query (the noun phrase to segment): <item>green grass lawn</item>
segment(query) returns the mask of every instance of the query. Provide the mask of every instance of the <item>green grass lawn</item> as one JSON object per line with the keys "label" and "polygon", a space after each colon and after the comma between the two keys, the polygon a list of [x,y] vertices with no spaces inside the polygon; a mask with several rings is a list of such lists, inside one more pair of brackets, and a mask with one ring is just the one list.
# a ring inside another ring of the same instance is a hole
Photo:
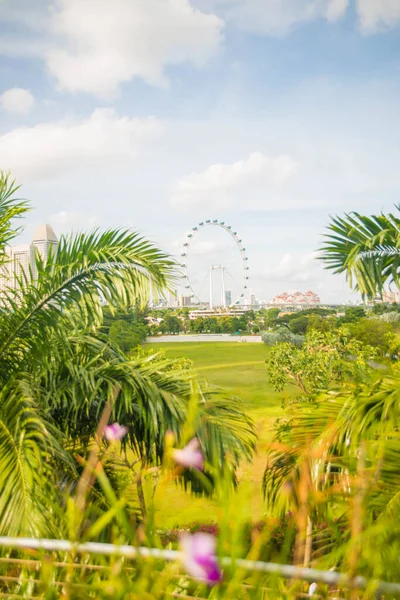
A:
{"label": "green grass lawn", "polygon": [[[256,520],[264,514],[265,508],[262,497],[261,486],[262,475],[265,465],[265,451],[272,434],[272,425],[274,420],[280,413],[282,395],[275,392],[268,386],[265,369],[265,363],[269,350],[264,344],[215,342],[189,343],[156,343],[155,349],[164,350],[172,358],[184,357],[192,360],[195,369],[211,383],[223,388],[226,394],[240,397],[243,401],[245,408],[255,421],[259,438],[256,455],[252,464],[243,465],[240,475],[240,485],[235,504],[237,509],[237,518],[245,520],[249,519]],[[195,520],[206,522],[219,519],[219,508],[214,501],[202,498],[194,498],[172,484],[158,488],[154,498],[155,517],[158,527],[171,527],[178,524],[182,525]]]}

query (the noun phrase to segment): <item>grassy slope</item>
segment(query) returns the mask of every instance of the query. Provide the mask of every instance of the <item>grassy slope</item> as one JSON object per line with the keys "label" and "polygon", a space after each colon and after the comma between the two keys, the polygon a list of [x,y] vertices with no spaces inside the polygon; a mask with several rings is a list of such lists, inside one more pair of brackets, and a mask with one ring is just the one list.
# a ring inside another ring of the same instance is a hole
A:
{"label": "grassy slope", "polygon": [[[256,520],[262,516],[264,509],[261,492],[261,478],[265,463],[265,451],[268,441],[271,437],[271,427],[274,419],[279,413],[282,395],[274,392],[268,385],[265,372],[265,362],[268,350],[264,344],[242,343],[219,343],[158,343],[156,349],[164,349],[169,357],[186,357],[192,360],[195,368],[211,383],[219,386],[231,395],[239,396],[243,401],[247,410],[256,422],[259,436],[257,455],[252,465],[244,465],[240,475],[241,483],[237,500],[237,518]],[[158,489],[155,496],[155,522],[161,527],[169,527],[179,524],[184,524],[194,520],[210,521],[218,518],[218,508],[212,500],[201,498],[192,498],[171,484],[165,488]]]}

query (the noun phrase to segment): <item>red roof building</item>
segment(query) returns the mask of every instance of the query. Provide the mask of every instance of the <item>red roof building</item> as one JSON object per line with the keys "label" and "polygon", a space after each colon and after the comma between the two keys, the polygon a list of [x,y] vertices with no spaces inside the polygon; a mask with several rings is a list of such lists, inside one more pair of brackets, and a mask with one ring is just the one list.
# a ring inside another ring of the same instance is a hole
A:
{"label": "red roof building", "polygon": [[305,294],[299,291],[289,293],[285,292],[274,297],[269,303],[277,305],[301,305],[308,306],[313,305],[320,304],[320,297],[315,293],[311,291],[307,291]]}

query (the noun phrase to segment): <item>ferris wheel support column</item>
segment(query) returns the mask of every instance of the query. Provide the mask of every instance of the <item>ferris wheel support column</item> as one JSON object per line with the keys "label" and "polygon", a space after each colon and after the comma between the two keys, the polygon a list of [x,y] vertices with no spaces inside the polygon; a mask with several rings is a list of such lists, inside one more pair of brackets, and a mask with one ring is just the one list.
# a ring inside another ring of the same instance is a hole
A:
{"label": "ferris wheel support column", "polygon": [[223,266],[221,267],[222,275],[222,282],[221,280],[222,286],[222,307],[225,308],[226,308],[226,303],[225,288],[225,284],[224,277],[225,267]]}
{"label": "ferris wheel support column", "polygon": [[213,292],[212,283],[212,278],[213,268],[214,267],[210,266],[210,292],[209,307],[211,311],[213,308],[213,301],[212,296]]}

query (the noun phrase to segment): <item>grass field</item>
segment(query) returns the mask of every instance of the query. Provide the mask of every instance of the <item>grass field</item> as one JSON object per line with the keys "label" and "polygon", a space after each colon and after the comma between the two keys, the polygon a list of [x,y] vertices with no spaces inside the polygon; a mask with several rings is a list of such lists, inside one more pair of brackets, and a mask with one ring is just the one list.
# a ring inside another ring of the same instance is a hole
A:
{"label": "grass field", "polygon": [[[280,410],[282,395],[275,392],[268,386],[265,369],[265,363],[269,349],[263,344],[216,343],[158,343],[156,349],[163,349],[169,357],[184,357],[192,360],[195,369],[211,383],[223,388],[227,394],[241,397],[247,411],[255,421],[259,438],[257,452],[252,465],[243,465],[240,475],[241,482],[236,502],[237,518],[245,520],[249,519],[256,520],[264,514],[265,510],[261,490],[261,479],[265,464],[265,453],[268,442],[271,438],[272,425]],[[195,520],[207,522],[218,518],[218,507],[214,501],[202,498],[193,498],[172,484],[166,487],[158,488],[154,500],[156,524],[161,527],[170,527],[180,524],[185,524]]]}

